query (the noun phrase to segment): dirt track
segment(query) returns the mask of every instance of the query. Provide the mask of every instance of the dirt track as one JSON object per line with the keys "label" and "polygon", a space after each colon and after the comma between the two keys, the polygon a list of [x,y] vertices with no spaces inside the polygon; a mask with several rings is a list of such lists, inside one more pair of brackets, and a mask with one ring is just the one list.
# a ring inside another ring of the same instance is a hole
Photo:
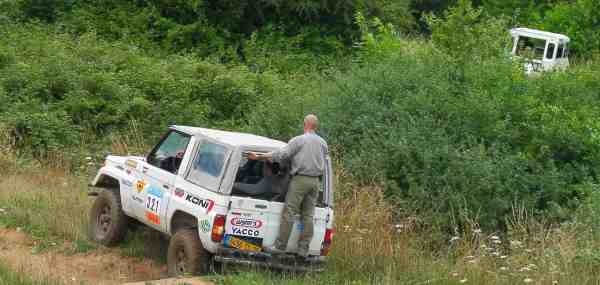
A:
{"label": "dirt track", "polygon": [[70,248],[70,244],[66,243],[39,254],[31,253],[35,243],[30,237],[23,233],[15,230],[0,228],[0,260],[16,271],[25,272],[36,279],[50,279],[66,284],[114,284],[119,284],[127,282],[154,280],[165,277],[166,267],[151,260],[124,257],[115,249],[99,249],[84,253],[68,255],[66,249]]}

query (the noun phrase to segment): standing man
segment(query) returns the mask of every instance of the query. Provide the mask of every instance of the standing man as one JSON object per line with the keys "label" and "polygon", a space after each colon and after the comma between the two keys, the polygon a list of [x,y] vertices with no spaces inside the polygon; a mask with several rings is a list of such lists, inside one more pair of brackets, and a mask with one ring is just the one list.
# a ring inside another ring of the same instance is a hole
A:
{"label": "standing man", "polygon": [[277,254],[285,252],[295,217],[299,215],[304,226],[298,245],[298,256],[308,257],[309,244],[313,236],[313,218],[320,185],[325,166],[325,160],[328,150],[327,142],[315,133],[318,126],[318,118],[312,114],[308,114],[304,120],[304,134],[291,139],[287,145],[279,150],[264,154],[248,153],[248,159],[278,162],[285,160],[291,161],[291,173],[292,177],[289,189],[286,195],[284,208],[278,237],[273,246],[264,248],[266,252]]}

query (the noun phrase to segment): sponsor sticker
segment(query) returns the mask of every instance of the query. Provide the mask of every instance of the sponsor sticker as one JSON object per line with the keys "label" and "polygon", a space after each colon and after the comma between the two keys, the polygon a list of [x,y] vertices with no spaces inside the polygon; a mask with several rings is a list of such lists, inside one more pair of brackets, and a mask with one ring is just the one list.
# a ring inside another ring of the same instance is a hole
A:
{"label": "sponsor sticker", "polygon": [[132,195],[132,199],[137,202],[141,204],[143,204],[144,203],[143,199],[134,195]]}
{"label": "sponsor sticker", "polygon": [[154,213],[147,211],[146,212],[146,219],[152,223],[158,225],[160,225],[160,219],[158,215]]}
{"label": "sponsor sticker", "polygon": [[136,183],[136,189],[138,193],[141,193],[144,189],[146,185],[146,183],[142,180],[138,180]]}
{"label": "sponsor sticker", "polygon": [[148,194],[146,198],[146,207],[149,211],[153,213],[158,214],[160,213],[161,205],[163,194],[162,190],[159,189],[151,185],[148,188],[147,192]]}
{"label": "sponsor sticker", "polygon": [[199,222],[199,225],[202,232],[207,233],[211,230],[211,226],[209,221],[205,219]]}
{"label": "sponsor sticker", "polygon": [[124,186],[128,187],[132,187],[133,186],[133,182],[130,181],[125,179],[122,179],[121,182]]}
{"label": "sponsor sticker", "polygon": [[210,212],[214,205],[214,201],[209,199],[202,199],[191,194],[186,192],[185,199],[185,200],[202,208],[206,209],[206,213]]}
{"label": "sponsor sticker", "polygon": [[132,168],[136,168],[137,166],[137,162],[133,160],[129,159],[128,160],[127,159],[125,163],[126,165],[127,166]]}
{"label": "sponsor sticker", "polygon": [[174,192],[174,194],[178,197],[183,197],[185,195],[185,191],[183,189],[177,188],[176,188]]}
{"label": "sponsor sticker", "polygon": [[231,229],[231,233],[235,235],[245,236],[252,237],[259,237],[260,235],[260,231],[255,229],[244,228],[238,227],[232,227]]}
{"label": "sponsor sticker", "polygon": [[238,217],[231,219],[230,223],[234,226],[243,227],[254,228],[258,229],[259,227],[260,229],[263,224],[263,222],[259,220],[252,219],[246,218],[236,218]]}

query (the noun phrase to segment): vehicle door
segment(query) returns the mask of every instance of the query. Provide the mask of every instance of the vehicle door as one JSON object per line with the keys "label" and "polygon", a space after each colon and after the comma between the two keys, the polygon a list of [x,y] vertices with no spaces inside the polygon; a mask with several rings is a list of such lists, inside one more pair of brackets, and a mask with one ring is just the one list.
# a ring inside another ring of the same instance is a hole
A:
{"label": "vehicle door", "polygon": [[135,186],[136,190],[133,197],[134,203],[134,210],[137,217],[150,226],[161,231],[166,231],[166,213],[168,202],[169,202],[176,175],[179,169],[190,140],[190,136],[173,130],[164,136],[160,143],[156,145],[147,157],[146,161],[141,162],[141,172],[140,177]]}
{"label": "vehicle door", "polygon": [[[215,213],[212,209],[225,207],[222,195],[218,194],[229,159],[231,151],[229,147],[204,137],[191,152],[192,156],[186,174],[181,177],[176,177],[175,186],[176,186],[173,199],[186,206],[190,213],[194,213],[200,223],[201,239],[210,238],[210,224],[213,220]],[[205,243],[206,247],[211,243]]]}
{"label": "vehicle door", "polygon": [[556,58],[556,50],[557,45],[555,42],[547,41],[544,56],[542,62],[543,67],[543,71],[548,71],[553,70],[557,63]]}

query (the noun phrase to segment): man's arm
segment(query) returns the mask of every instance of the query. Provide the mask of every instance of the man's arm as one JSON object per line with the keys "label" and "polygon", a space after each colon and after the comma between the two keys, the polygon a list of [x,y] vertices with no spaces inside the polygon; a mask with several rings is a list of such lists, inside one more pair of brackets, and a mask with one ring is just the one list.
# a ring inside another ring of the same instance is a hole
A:
{"label": "man's arm", "polygon": [[259,160],[263,161],[264,160],[271,160],[272,158],[272,152],[262,154],[260,153],[251,152],[247,152],[247,158],[251,160]]}
{"label": "man's arm", "polygon": [[284,147],[278,150],[263,154],[251,152],[248,152],[248,159],[253,160],[266,160],[278,162],[288,159],[294,156],[298,151],[300,147],[300,143],[298,137],[296,137],[289,141],[289,143]]}

